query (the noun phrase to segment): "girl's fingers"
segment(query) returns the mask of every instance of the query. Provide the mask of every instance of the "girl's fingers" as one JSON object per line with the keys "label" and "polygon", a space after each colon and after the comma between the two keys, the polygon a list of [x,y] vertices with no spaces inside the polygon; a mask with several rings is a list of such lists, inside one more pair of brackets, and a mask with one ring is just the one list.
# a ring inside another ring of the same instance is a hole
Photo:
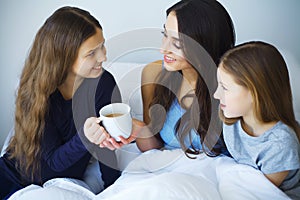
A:
{"label": "girl's fingers", "polygon": [[94,143],[98,145],[102,143],[103,141],[107,139],[107,135],[106,135],[103,127],[101,127],[95,132],[93,137],[95,138],[95,142]]}
{"label": "girl's fingers", "polygon": [[95,122],[97,121],[94,121],[88,130],[89,130],[90,133],[95,134],[101,126],[97,123]]}
{"label": "girl's fingers", "polygon": [[89,129],[92,125],[95,120],[94,121],[94,117],[91,117],[87,119],[84,124],[84,129]]}
{"label": "girl's fingers", "polygon": [[103,145],[105,146],[102,146],[107,148],[111,150],[115,150],[115,147],[107,140],[103,142]]}
{"label": "girl's fingers", "polygon": [[114,146],[114,148],[118,149],[122,147],[124,145],[122,143],[118,142],[113,138],[109,138],[109,142]]}

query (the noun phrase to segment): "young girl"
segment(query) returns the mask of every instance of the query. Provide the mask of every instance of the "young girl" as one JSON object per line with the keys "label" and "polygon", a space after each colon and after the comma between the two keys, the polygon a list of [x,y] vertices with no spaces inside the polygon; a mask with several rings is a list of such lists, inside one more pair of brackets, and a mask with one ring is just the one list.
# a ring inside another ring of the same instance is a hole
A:
{"label": "young girl", "polygon": [[[112,102],[113,91],[115,90],[115,101],[120,101],[120,94],[113,76],[102,68],[102,62],[106,60],[106,52],[102,28],[98,21],[89,12],[73,7],[62,7],[52,14],[38,31],[27,59],[22,73],[16,101],[15,122],[15,134],[12,138],[4,156],[0,158],[0,199],[6,199],[17,190],[31,184],[42,184],[51,178],[64,177],[82,179],[90,159],[91,155],[81,139],[85,139],[82,129],[84,122],[88,117],[97,115],[100,108]],[[119,175],[116,171],[110,170],[103,172],[107,169],[104,164],[101,168],[102,178],[109,177],[104,182],[108,185]],[[95,143],[101,143],[103,139],[99,138]]]}
{"label": "young girl", "polygon": [[220,100],[220,117],[224,122],[223,131],[225,143],[229,152],[238,163],[246,164],[262,171],[269,180],[293,198],[300,197],[300,190],[295,187],[299,184],[300,174],[300,152],[299,139],[300,129],[299,125],[295,119],[293,108],[291,91],[288,70],[285,61],[277,49],[272,45],[262,42],[251,42],[239,45],[225,53],[220,62],[217,73],[218,87],[214,95],[215,98]]}

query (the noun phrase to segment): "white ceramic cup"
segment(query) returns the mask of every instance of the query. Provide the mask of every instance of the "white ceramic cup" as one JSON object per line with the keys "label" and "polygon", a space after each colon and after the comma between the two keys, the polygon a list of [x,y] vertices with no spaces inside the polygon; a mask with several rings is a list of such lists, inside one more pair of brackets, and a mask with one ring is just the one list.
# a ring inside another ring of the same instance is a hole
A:
{"label": "white ceramic cup", "polygon": [[130,136],[132,128],[132,118],[130,112],[131,109],[130,106],[124,103],[112,103],[101,108],[99,112],[100,116],[99,118],[102,122],[103,125],[106,130],[116,141],[120,141],[119,137],[117,136],[124,136],[122,137],[127,138]]}

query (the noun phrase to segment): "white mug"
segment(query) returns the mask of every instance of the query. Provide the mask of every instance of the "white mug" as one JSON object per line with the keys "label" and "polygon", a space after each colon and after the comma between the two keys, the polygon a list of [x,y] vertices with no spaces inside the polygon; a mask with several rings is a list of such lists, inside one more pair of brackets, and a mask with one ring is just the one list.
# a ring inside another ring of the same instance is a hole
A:
{"label": "white mug", "polygon": [[101,108],[99,112],[100,116],[99,118],[107,132],[117,141],[121,141],[120,140],[118,136],[124,136],[122,137],[127,138],[130,136],[132,128],[132,118],[130,114],[130,110],[131,110],[130,106],[124,103],[112,103]]}

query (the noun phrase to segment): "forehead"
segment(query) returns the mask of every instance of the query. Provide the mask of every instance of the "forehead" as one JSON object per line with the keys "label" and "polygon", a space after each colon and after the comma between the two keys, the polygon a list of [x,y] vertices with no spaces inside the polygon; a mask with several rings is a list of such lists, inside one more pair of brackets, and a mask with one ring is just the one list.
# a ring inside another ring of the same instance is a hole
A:
{"label": "forehead", "polygon": [[224,83],[225,84],[236,84],[235,80],[234,80],[233,76],[226,71],[225,70],[222,66],[222,65],[218,67],[217,70],[217,76],[219,80],[220,81]]}
{"label": "forehead", "polygon": [[96,33],[90,37],[85,41],[81,44],[79,51],[80,52],[86,52],[96,48],[100,43],[104,42],[104,38],[102,30],[100,28],[96,28]]}
{"label": "forehead", "polygon": [[172,11],[172,13],[171,11],[167,17],[165,25],[165,28],[169,31],[179,32],[178,31],[178,26],[177,19],[176,15],[174,11]]}

